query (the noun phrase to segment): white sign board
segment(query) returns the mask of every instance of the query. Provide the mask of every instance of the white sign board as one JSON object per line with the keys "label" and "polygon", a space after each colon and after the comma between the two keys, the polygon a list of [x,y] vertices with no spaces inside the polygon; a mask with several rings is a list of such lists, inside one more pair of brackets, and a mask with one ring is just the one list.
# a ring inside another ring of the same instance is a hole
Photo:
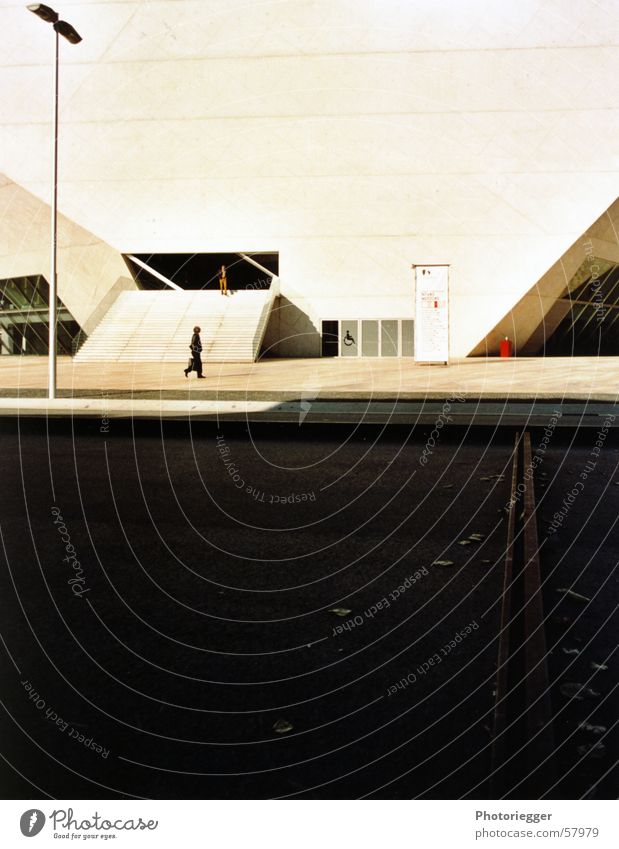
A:
{"label": "white sign board", "polygon": [[449,265],[431,265],[427,266],[415,265],[414,269],[415,273],[415,357],[416,361],[426,363],[448,363],[449,359]]}

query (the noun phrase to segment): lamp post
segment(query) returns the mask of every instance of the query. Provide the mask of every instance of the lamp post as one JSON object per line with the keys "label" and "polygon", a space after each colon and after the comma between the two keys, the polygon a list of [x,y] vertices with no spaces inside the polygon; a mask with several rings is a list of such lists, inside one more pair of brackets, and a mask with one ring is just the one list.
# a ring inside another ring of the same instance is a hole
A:
{"label": "lamp post", "polygon": [[49,290],[49,341],[48,364],[48,398],[53,400],[56,396],[57,324],[57,195],[58,173],[58,93],[59,71],[59,34],[72,44],[78,44],[82,39],[72,25],[59,19],[58,13],[44,4],[27,5],[27,9],[46,22],[52,24],[55,34],[55,52],[53,80],[52,158],[51,238],[51,260]]}

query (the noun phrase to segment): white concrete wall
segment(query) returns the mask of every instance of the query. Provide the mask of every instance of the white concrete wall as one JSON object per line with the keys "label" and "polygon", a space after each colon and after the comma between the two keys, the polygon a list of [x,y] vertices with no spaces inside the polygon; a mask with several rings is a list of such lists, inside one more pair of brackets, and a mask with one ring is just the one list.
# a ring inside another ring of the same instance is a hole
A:
{"label": "white concrete wall", "polygon": [[[619,6],[584,0],[443,0],[292,0],[242,3],[237,0],[168,0],[149,2],[72,2],[57,6],[85,38],[81,45],[62,45],[61,210],[122,252],[280,250],[282,293],[290,301],[291,335],[302,311],[312,323],[324,318],[413,314],[411,263],[452,263],[452,352],[465,356],[619,194],[617,131],[619,124]],[[40,197],[47,197],[51,38],[46,24],[9,2],[0,9],[0,30],[6,35],[0,94],[0,168]],[[281,352],[295,353],[291,342]]]}

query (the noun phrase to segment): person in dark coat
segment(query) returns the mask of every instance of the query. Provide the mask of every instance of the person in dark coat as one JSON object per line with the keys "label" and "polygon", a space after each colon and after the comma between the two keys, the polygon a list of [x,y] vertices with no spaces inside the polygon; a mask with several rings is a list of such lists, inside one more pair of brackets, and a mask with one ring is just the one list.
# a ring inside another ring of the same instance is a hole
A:
{"label": "person in dark coat", "polygon": [[190,347],[192,354],[192,363],[184,371],[185,377],[187,378],[190,371],[196,371],[198,378],[204,379],[201,357],[202,347],[200,335],[201,328],[198,326],[194,326]]}

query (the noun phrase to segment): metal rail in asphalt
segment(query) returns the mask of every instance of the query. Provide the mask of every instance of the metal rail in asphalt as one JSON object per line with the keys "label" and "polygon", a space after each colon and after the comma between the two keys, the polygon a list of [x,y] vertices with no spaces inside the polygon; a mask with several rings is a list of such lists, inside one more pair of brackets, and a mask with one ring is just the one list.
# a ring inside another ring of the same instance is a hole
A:
{"label": "metal rail in asphalt", "polygon": [[491,798],[509,797],[513,786],[517,798],[539,798],[552,784],[554,743],[545,633],[530,433],[516,433],[513,456],[497,671],[492,751]]}

